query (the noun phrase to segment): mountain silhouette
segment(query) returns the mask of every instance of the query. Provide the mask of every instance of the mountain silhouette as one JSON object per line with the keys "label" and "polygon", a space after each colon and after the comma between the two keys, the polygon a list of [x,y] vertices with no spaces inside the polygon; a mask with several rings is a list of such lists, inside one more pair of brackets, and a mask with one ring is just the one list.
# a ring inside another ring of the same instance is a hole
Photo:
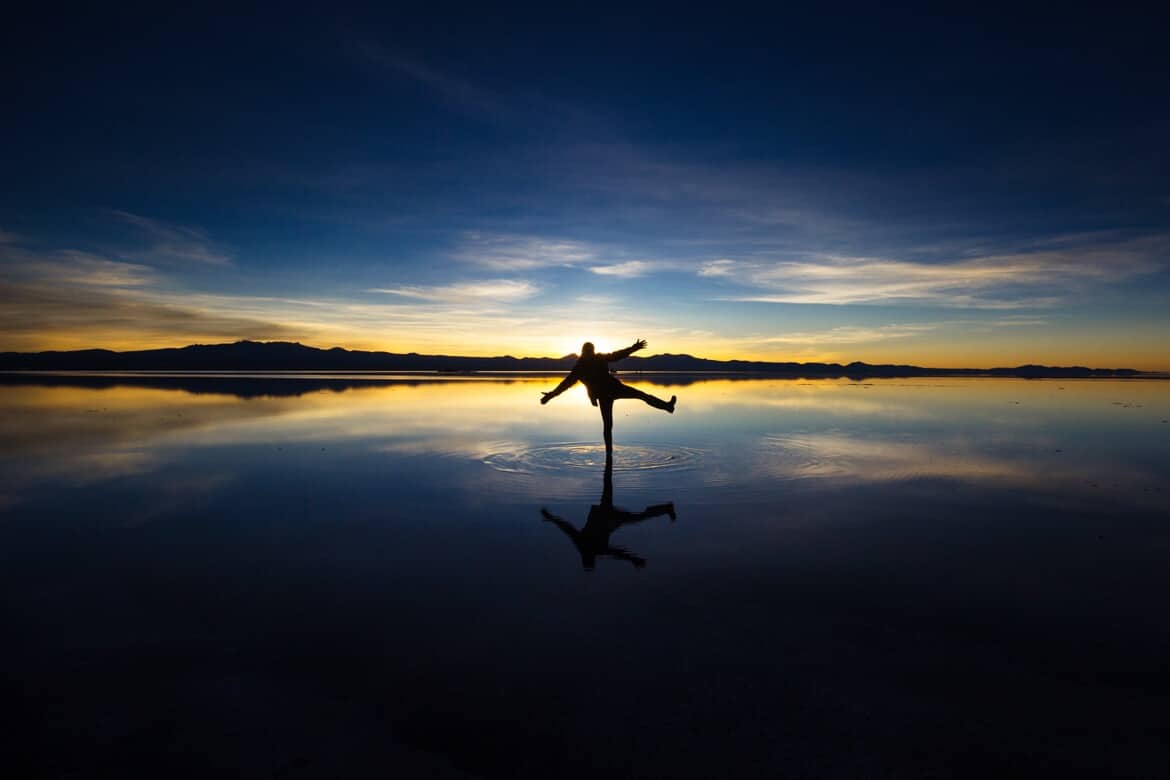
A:
{"label": "mountain silhouette", "polygon": [[[120,352],[101,349],[28,353],[0,352],[0,371],[368,371],[401,372],[563,372],[571,369],[577,357],[477,357],[349,350],[339,347],[321,349],[294,342],[260,342],[244,340],[235,343]],[[878,377],[963,376],[1069,377],[1119,377],[1144,375],[1141,371],[1125,368],[1054,367],[1038,365],[992,368],[932,368],[910,365],[773,362],[737,360],[714,360],[683,354],[665,354],[628,358],[622,362],[622,373],[661,372],[791,377],[846,377],[856,379]]]}

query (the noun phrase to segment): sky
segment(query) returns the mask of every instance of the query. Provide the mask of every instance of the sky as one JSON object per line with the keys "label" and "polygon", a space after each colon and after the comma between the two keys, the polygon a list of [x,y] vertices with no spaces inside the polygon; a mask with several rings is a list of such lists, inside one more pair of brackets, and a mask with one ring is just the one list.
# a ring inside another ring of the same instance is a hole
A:
{"label": "sky", "polygon": [[4,116],[0,126],[0,350],[147,348],[251,339],[298,341],[315,346],[472,355],[565,355],[588,339],[609,350],[644,337],[650,350],[708,357],[985,367],[1034,363],[1170,370],[1170,52],[1155,21],[1117,6],[1030,13],[1023,5],[944,17],[931,5],[756,9],[624,5],[612,13],[597,5],[467,6],[429,3],[414,9],[277,6],[230,12],[98,8],[8,19],[0,32]]}

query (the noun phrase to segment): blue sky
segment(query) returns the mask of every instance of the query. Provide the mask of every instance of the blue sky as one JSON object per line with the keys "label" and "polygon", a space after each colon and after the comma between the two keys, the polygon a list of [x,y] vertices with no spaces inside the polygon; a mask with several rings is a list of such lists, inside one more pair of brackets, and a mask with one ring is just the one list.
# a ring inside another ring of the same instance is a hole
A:
{"label": "blue sky", "polygon": [[298,340],[316,345],[473,354],[565,354],[590,337],[605,349],[646,337],[652,350],[726,357],[980,365],[1038,362],[1169,368],[1170,303],[1170,59],[1152,20],[1119,9],[1083,16],[1010,10],[944,18],[931,8],[749,11],[711,7],[687,16],[674,9],[464,8],[435,4],[414,12],[333,9],[323,16],[291,8],[224,15],[118,10],[17,20],[0,33],[8,115],[0,128],[0,283],[4,288],[0,349],[162,346],[249,338]]}

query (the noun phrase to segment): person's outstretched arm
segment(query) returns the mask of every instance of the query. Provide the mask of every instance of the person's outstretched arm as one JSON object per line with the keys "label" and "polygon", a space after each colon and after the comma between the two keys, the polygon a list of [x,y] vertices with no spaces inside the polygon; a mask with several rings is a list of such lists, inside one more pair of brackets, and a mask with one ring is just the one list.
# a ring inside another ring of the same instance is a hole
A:
{"label": "person's outstretched arm", "polygon": [[578,381],[575,368],[562,380],[554,390],[542,393],[541,404],[545,404],[553,398],[562,393]]}
{"label": "person's outstretched arm", "polygon": [[632,353],[644,348],[646,345],[646,341],[642,339],[638,339],[635,343],[628,347],[605,355],[604,359],[610,362],[621,360],[631,355]]}

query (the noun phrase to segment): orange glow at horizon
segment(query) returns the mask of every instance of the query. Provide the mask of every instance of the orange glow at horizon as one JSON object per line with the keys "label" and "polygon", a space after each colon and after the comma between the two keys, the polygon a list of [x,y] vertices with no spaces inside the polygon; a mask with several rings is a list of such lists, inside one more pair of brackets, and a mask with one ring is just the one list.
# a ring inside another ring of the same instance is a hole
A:
{"label": "orange glow at horizon", "polygon": [[[741,360],[770,362],[904,364],[938,368],[985,368],[1031,364],[1170,371],[1170,358],[1162,343],[1136,339],[1122,345],[1086,339],[1046,340],[1039,345],[1004,339],[971,345],[939,340],[866,344],[836,344],[830,349],[794,344],[764,346],[747,339],[656,334],[651,328],[631,328],[629,333],[615,334],[612,324],[589,335],[585,328],[577,328],[574,335],[552,334],[477,334],[473,336],[421,333],[393,338],[331,326],[289,326],[290,333],[248,335],[250,341],[296,341],[325,350],[334,347],[356,350],[491,357],[510,355],[514,357],[559,357],[578,353],[584,341],[592,341],[600,352],[617,350],[642,337],[650,343],[639,355],[645,357],[664,353],[683,354],[715,360]],[[180,338],[160,332],[86,328],[78,331],[56,331],[30,335],[10,335],[0,342],[0,351],[28,352],[97,349],[124,351],[181,347],[191,344],[219,344],[242,340],[243,336],[191,333]]]}

